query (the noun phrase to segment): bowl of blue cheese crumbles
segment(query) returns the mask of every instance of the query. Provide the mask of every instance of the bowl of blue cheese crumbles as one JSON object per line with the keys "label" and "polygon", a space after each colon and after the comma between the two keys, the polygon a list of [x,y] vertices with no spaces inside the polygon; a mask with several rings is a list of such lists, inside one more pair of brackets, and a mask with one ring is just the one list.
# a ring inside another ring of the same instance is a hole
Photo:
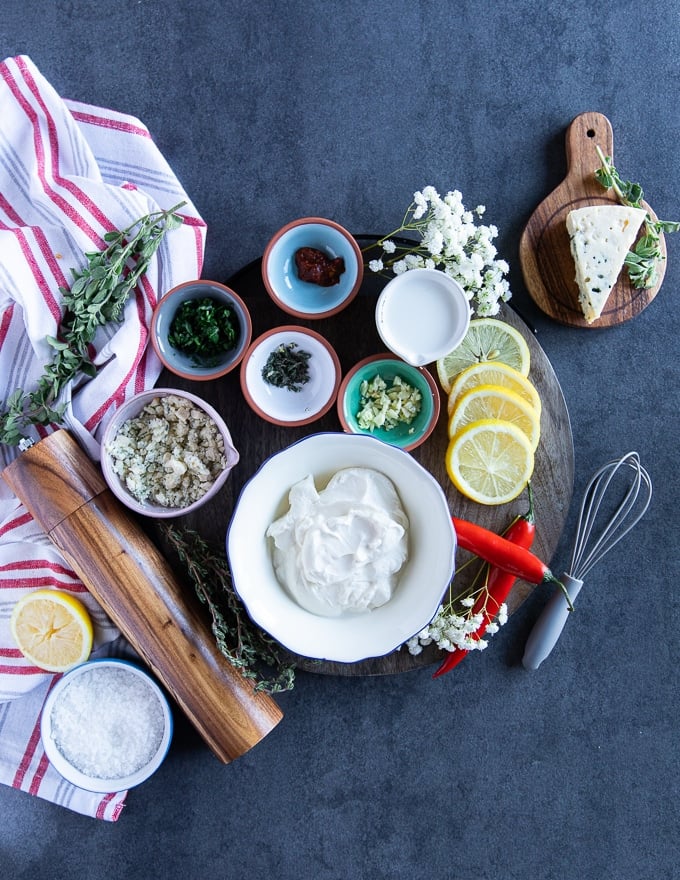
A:
{"label": "bowl of blue cheese crumbles", "polygon": [[101,442],[101,464],[103,475],[113,494],[129,508],[141,514],[158,518],[176,517],[190,512],[208,501],[220,490],[239,457],[226,424],[213,407],[192,393],[160,387],[137,394],[119,408],[106,426]]}

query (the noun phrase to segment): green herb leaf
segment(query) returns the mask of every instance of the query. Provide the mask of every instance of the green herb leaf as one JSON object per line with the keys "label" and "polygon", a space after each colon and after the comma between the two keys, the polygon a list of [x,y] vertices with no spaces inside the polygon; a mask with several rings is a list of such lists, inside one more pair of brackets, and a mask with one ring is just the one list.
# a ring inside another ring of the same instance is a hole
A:
{"label": "green herb leaf", "polygon": [[[680,222],[654,220],[647,211],[645,222],[645,232],[636,245],[633,252],[629,252],[624,263],[627,266],[631,282],[635,288],[650,288],[655,286],[658,280],[658,263],[664,259],[660,244],[660,235],[665,232],[669,233],[680,231]],[[595,171],[595,178],[607,189],[613,189],[620,202],[630,207],[646,209],[642,202],[645,196],[642,187],[637,183],[622,180],[619,175],[609,156],[605,156],[600,147],[596,145],[596,150],[602,166]]]}
{"label": "green herb leaf", "polygon": [[[223,553],[218,553],[195,531],[159,523],[160,528],[184,567],[200,601],[208,607],[212,620],[212,628],[218,648],[228,661],[245,677],[256,681],[255,690],[271,694],[294,689],[295,665],[292,657],[266,633],[251,621],[234,589],[227,561]],[[269,677],[263,674],[263,665],[274,673]]]}
{"label": "green herb leaf", "polygon": [[108,232],[104,237],[109,246],[102,251],[85,253],[88,266],[83,270],[71,270],[74,280],[70,289],[60,287],[63,311],[57,338],[50,336],[45,339],[55,352],[53,361],[46,366],[35,390],[29,393],[17,388],[5,401],[5,411],[0,414],[0,443],[16,446],[25,436],[24,432],[31,425],[47,425],[60,422],[65,408],[57,404],[57,400],[67,383],[81,373],[89,377],[96,375],[96,368],[90,361],[87,352],[98,328],[121,315],[126,301],[140,278],[148,268],[149,262],[167,232],[178,227],[183,219],[175,213],[185,202],[166,210],[141,217],[125,229]]}
{"label": "green herb leaf", "polygon": [[178,308],[169,327],[168,340],[175,349],[192,357],[196,365],[209,366],[219,363],[220,358],[237,346],[240,335],[240,329],[236,315],[231,307],[225,303],[211,297],[200,297],[183,302]]}
{"label": "green herb leaf", "polygon": [[280,345],[270,353],[262,369],[261,373],[263,380],[269,384],[295,392],[299,392],[310,379],[309,366],[310,352],[299,349],[295,342]]}

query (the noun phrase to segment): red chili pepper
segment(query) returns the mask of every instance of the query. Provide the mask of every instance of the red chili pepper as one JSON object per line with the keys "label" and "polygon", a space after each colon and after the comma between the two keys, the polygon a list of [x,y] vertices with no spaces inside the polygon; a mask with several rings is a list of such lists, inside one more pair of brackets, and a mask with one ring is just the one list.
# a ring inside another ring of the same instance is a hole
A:
{"label": "red chili pepper", "polygon": [[529,550],[519,546],[493,532],[471,522],[452,517],[459,546],[469,551],[502,570],[534,584],[549,583],[560,583],[550,570],[547,565]]}
{"label": "red chili pepper", "polygon": [[[470,637],[477,641],[483,636],[488,626],[496,617],[502,605],[506,600],[517,579],[515,575],[506,571],[499,567],[492,567],[489,573],[485,590],[481,592],[472,610],[472,614],[483,613],[484,619],[481,625]],[[529,488],[529,508],[527,512],[519,516],[513,521],[504,534],[506,540],[520,547],[529,550],[533,543],[536,532],[532,493]],[[445,658],[432,677],[435,678],[445,674],[459,664],[469,651],[457,647]]]}

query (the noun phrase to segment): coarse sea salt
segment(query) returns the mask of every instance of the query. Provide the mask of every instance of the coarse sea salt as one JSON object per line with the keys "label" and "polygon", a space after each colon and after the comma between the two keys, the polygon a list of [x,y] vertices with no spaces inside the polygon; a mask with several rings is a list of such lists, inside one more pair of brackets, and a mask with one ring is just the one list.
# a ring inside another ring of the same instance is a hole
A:
{"label": "coarse sea salt", "polygon": [[54,745],[67,761],[80,772],[90,777],[105,780],[121,779],[137,772],[149,763],[159,749],[164,733],[165,719],[161,704],[156,694],[139,675],[128,669],[108,666],[97,669],[96,665],[77,676],[66,686],[53,705],[50,717]]}

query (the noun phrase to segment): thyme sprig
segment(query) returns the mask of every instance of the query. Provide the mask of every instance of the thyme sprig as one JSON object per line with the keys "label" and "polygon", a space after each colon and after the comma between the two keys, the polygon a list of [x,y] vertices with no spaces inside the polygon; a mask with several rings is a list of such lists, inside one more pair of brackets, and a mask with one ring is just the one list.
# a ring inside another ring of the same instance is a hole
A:
{"label": "thyme sprig", "polygon": [[[272,694],[294,689],[295,664],[285,649],[251,621],[234,589],[227,559],[212,548],[196,531],[160,522],[160,529],[184,567],[200,601],[207,606],[212,618],[212,629],[218,648],[228,661],[246,677],[255,681],[255,690]],[[263,665],[272,670],[273,674],[270,678],[262,674]]]}
{"label": "thyme sprig", "polygon": [[89,347],[98,329],[111,321],[120,321],[127,299],[147,270],[150,262],[166,233],[182,224],[182,218],[176,213],[186,202],[181,202],[168,210],[155,212],[141,217],[125,229],[110,231],[103,236],[108,245],[104,250],[86,253],[87,266],[79,271],[72,268],[73,282],[70,288],[59,287],[64,309],[57,337],[47,336],[46,340],[53,351],[52,361],[47,364],[35,390],[30,392],[19,389],[10,394],[5,403],[5,411],[0,414],[0,443],[17,446],[26,436],[24,432],[31,425],[47,425],[61,422],[65,406],[58,402],[64,387],[79,374],[90,378],[96,376],[96,368],[91,359]]}
{"label": "thyme sprig", "polygon": [[[645,229],[635,246],[633,251],[629,251],[624,262],[627,267],[632,284],[636,288],[650,288],[655,286],[658,280],[658,262],[664,259],[660,244],[661,233],[670,233],[680,231],[680,222],[654,220],[647,211],[644,223]],[[643,204],[644,192],[640,184],[622,180],[612,162],[611,157],[605,155],[597,144],[596,150],[602,166],[595,171],[596,180],[606,189],[612,189],[621,203],[629,207],[647,209]]]}

